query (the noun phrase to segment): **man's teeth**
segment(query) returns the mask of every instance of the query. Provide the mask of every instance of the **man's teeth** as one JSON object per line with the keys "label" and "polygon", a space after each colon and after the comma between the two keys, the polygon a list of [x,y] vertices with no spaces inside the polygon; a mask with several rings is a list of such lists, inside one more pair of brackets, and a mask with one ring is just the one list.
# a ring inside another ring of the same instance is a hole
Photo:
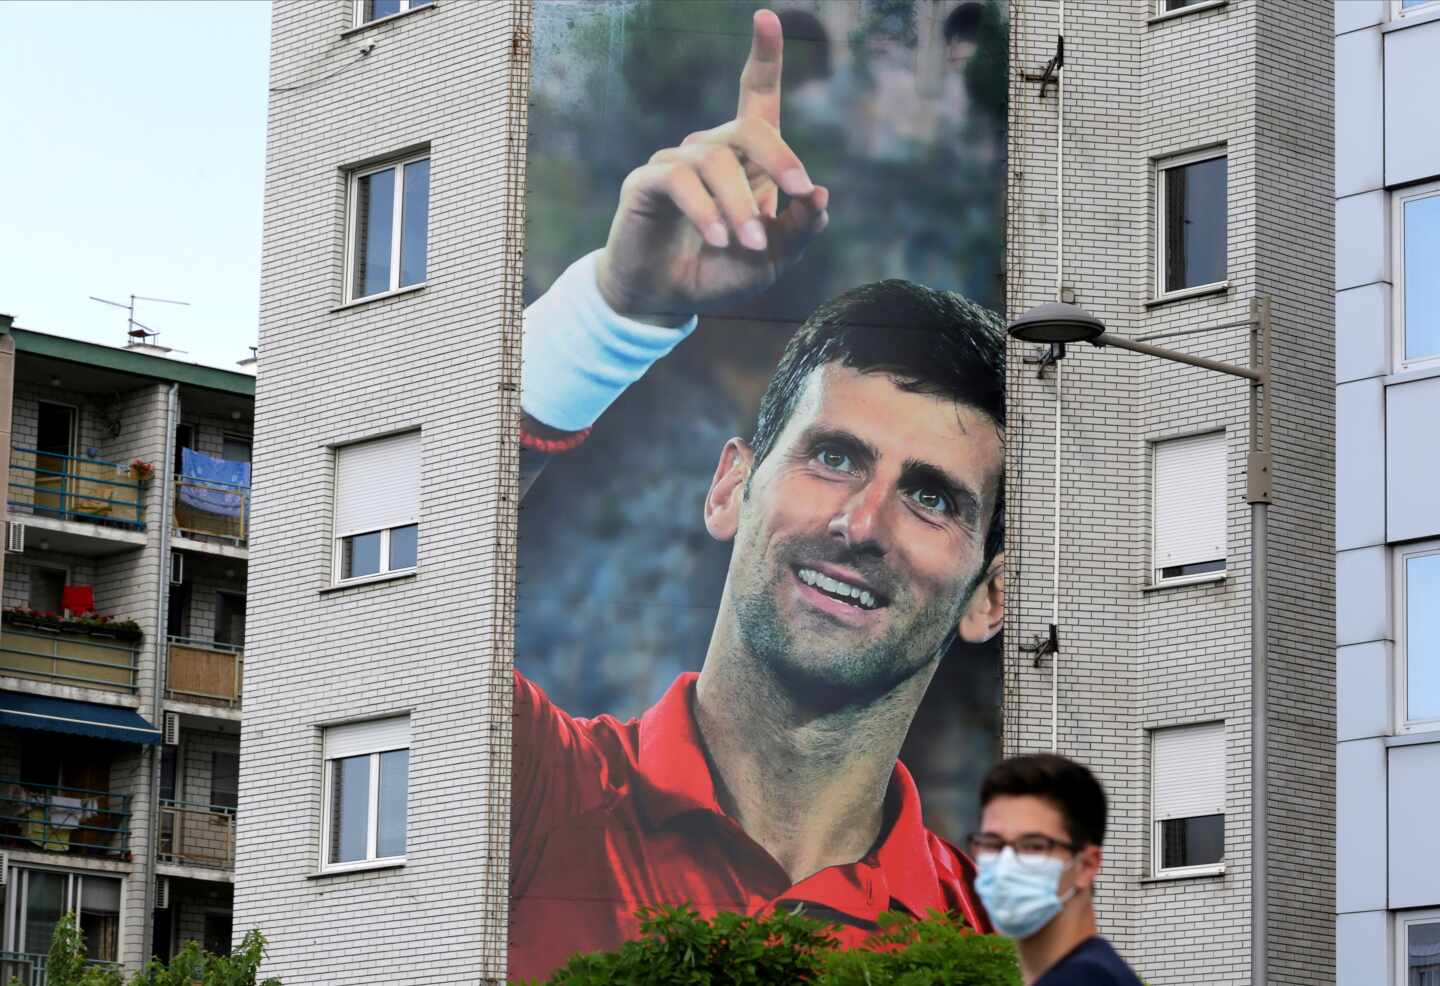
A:
{"label": "man's teeth", "polygon": [[856,601],[863,609],[873,609],[879,603],[870,591],[839,581],[809,568],[800,568],[798,572],[799,578],[808,585],[818,588],[831,595]]}

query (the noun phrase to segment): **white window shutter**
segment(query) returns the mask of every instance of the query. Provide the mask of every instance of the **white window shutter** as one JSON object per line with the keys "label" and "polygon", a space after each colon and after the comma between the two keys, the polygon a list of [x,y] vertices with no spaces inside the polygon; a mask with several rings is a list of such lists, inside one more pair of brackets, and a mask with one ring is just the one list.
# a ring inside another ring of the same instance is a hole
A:
{"label": "white window shutter", "polygon": [[408,715],[390,718],[345,724],[326,728],[324,732],[324,759],[333,759],[408,748],[411,744],[410,721]]}
{"label": "white window shutter", "polygon": [[1225,433],[1216,433],[1159,442],[1154,445],[1154,514],[1155,568],[1162,568],[1220,560],[1227,558],[1226,541],[1227,471]]}
{"label": "white window shutter", "polygon": [[1156,821],[1219,814],[1225,812],[1225,723],[1208,724],[1158,729],[1152,732],[1153,815]]}
{"label": "white window shutter", "polygon": [[340,447],[337,451],[335,536],[340,537],[418,523],[420,479],[420,431]]}

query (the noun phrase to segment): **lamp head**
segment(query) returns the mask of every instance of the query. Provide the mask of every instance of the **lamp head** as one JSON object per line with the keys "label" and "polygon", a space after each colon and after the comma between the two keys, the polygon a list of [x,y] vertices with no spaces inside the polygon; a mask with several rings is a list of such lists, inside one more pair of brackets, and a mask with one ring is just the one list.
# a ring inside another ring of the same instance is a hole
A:
{"label": "lamp head", "polygon": [[1007,332],[1020,341],[1047,344],[1063,344],[1092,341],[1105,332],[1105,325],[1079,306],[1057,302],[1048,302],[1035,307],[1023,313],[1008,325]]}

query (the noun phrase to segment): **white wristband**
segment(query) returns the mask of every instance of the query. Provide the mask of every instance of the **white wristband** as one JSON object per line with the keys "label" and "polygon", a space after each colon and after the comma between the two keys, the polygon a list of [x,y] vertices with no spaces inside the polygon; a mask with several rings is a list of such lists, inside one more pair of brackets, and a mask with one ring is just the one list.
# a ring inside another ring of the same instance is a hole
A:
{"label": "white wristband", "polygon": [[597,283],[598,250],[576,261],[524,312],[522,382],[522,408],[532,419],[561,431],[579,431],[591,426],[624,390],[695,330],[698,321],[695,316],[676,328],[656,326],[618,315],[604,300]]}

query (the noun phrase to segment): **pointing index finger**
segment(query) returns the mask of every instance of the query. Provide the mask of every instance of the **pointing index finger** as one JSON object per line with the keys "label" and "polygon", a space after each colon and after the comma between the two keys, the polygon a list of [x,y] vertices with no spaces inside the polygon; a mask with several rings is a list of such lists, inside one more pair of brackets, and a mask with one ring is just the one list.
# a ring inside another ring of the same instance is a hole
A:
{"label": "pointing index finger", "polygon": [[783,35],[779,18],[771,10],[763,9],[756,12],[753,19],[752,46],[741,76],[737,117],[758,116],[778,129],[780,125],[781,76],[783,57]]}

